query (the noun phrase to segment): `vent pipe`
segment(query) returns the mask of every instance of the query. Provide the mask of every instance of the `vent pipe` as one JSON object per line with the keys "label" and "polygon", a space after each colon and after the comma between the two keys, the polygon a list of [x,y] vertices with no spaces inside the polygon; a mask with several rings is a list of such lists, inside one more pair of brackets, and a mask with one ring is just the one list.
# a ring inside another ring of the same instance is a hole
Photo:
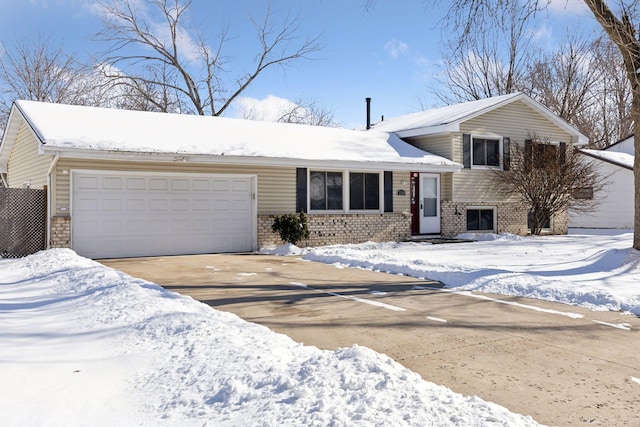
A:
{"label": "vent pipe", "polygon": [[366,102],[366,129],[369,130],[371,126],[371,99],[372,98],[369,97],[365,98]]}

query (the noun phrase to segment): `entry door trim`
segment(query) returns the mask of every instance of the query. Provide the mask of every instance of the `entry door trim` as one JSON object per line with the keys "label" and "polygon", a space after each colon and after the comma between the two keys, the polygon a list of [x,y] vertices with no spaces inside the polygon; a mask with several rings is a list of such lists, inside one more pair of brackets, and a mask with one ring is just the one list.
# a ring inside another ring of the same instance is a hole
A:
{"label": "entry door trim", "polygon": [[441,203],[440,174],[426,173],[420,173],[419,178],[418,200],[419,222],[419,230],[420,234],[440,234],[441,230],[441,211],[440,207]]}

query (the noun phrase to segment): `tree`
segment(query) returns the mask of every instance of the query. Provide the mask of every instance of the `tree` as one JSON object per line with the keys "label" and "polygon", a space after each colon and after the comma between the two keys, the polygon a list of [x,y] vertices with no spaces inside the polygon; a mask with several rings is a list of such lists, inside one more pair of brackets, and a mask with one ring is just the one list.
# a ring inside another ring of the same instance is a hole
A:
{"label": "tree", "polygon": [[[238,96],[265,70],[277,66],[286,67],[296,60],[306,58],[320,49],[317,38],[303,38],[298,35],[299,29],[297,20],[287,18],[279,25],[274,24],[270,9],[262,20],[252,19],[259,47],[253,67],[244,73],[237,73],[238,77],[232,82],[228,80],[226,66],[231,60],[222,53],[228,38],[228,28],[224,30],[212,48],[199,28],[187,28],[184,24],[191,0],[149,0],[143,4],[151,5],[152,11],[141,10],[141,2],[134,0],[97,0],[104,12],[104,28],[97,36],[98,40],[109,43],[110,47],[102,60],[114,68],[123,70],[127,77],[116,74],[108,74],[111,78],[124,80],[123,84],[134,90],[139,88],[152,89],[152,93],[165,93],[169,91],[178,98],[181,112],[216,116],[221,115]],[[153,16],[160,16],[163,25],[152,22]],[[155,97],[147,97],[149,102],[154,103]]]}
{"label": "tree", "polygon": [[280,115],[277,120],[279,123],[288,123],[303,124],[315,126],[334,127],[340,126],[339,122],[334,119],[332,111],[319,105],[316,100],[306,100],[299,98],[293,102],[288,108],[284,108],[280,111]]}
{"label": "tree", "polygon": [[576,150],[566,148],[565,144],[554,145],[547,141],[542,141],[534,136],[523,145],[515,143],[510,145],[510,167],[508,171],[497,171],[494,175],[496,186],[506,196],[521,200],[530,210],[530,222],[531,234],[538,235],[553,216],[568,209],[583,213],[592,212],[599,202],[596,198],[583,197],[585,192],[592,194],[598,193],[608,184],[605,177],[600,176],[594,163],[588,160]]}
{"label": "tree", "polygon": [[[443,75],[438,81],[443,89],[435,90],[435,95],[446,104],[475,100],[512,93],[520,89],[526,70],[531,61],[532,23],[533,13],[520,7],[516,2],[506,2],[499,16],[490,15],[492,31],[472,31],[468,22],[465,37],[454,40],[449,40],[446,44],[447,53],[443,55]],[[461,24],[457,21],[448,23],[456,26]]]}
{"label": "tree", "polygon": [[89,70],[84,66],[72,55],[66,54],[61,46],[53,46],[48,39],[39,38],[35,40],[17,40],[11,45],[3,44],[2,49],[4,53],[0,58],[0,92],[3,98],[3,103],[0,113],[0,129],[4,128],[13,101],[17,99],[73,104],[84,104],[97,102],[96,96],[97,82],[93,79]]}
{"label": "tree", "polygon": [[[625,73],[630,86],[632,98],[631,107],[631,116],[635,136],[640,134],[640,82],[637,74],[640,69],[640,42],[637,31],[637,22],[640,17],[640,4],[637,0],[608,2],[604,0],[583,0],[595,19],[610,39],[618,48],[623,59]],[[446,20],[449,24],[449,28],[455,30],[459,41],[468,40],[475,28],[483,28],[497,21],[507,6],[516,3],[522,8],[533,14],[538,13],[548,6],[551,0],[449,0],[449,9]],[[634,162],[634,178],[635,186],[634,203],[635,207],[633,248],[640,250],[640,155],[636,155]],[[640,154],[640,136],[635,141],[635,152]],[[610,8],[608,3],[615,3],[615,9]],[[440,0],[426,0],[433,3],[440,3]]]}

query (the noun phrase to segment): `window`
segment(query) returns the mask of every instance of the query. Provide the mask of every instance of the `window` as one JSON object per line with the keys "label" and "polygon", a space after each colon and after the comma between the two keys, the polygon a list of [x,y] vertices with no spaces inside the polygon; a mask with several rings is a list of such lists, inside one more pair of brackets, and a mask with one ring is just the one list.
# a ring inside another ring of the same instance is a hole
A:
{"label": "window", "polygon": [[[551,228],[551,215],[547,212],[546,212],[542,214],[541,222],[541,226],[542,230],[550,230]],[[528,223],[527,225],[530,230],[533,226],[534,217],[534,213],[533,211],[529,211],[527,218]]]}
{"label": "window", "polygon": [[593,187],[581,187],[583,188],[579,188],[575,189],[573,196],[574,199],[585,200],[593,200],[594,196],[594,191]]}
{"label": "window", "polygon": [[311,210],[343,210],[343,173],[341,172],[310,171],[310,181],[309,185],[310,205]]}
{"label": "window", "polygon": [[498,139],[479,138],[473,137],[472,156],[472,164],[475,166],[483,166],[500,167],[500,140]]}
{"label": "window", "polygon": [[493,232],[495,229],[495,208],[468,208],[466,212],[467,216],[467,231],[486,231]]}
{"label": "window", "polygon": [[566,144],[562,142],[556,144],[549,142],[526,140],[525,143],[525,166],[529,171],[532,167],[538,169],[543,169],[556,164],[558,161],[561,164],[565,162],[566,154]]}
{"label": "window", "polygon": [[380,175],[377,173],[349,173],[349,184],[350,196],[349,209],[352,210],[380,210]]}

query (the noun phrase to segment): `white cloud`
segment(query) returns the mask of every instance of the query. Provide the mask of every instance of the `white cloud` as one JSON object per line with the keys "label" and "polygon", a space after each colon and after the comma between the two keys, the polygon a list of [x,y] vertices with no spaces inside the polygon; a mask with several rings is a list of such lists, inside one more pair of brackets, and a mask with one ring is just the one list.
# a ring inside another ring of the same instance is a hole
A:
{"label": "white cloud", "polygon": [[265,99],[259,99],[251,97],[241,97],[236,100],[233,105],[234,112],[233,117],[275,122],[282,116],[283,112],[289,111],[298,105],[294,102],[287,99],[272,95],[268,95]]}
{"label": "white cloud", "polygon": [[399,55],[405,54],[409,52],[409,45],[405,43],[394,38],[385,44],[384,48],[391,58],[396,59]]}
{"label": "white cloud", "polygon": [[587,11],[583,0],[550,0],[549,6],[548,6],[551,11],[560,14],[566,13],[577,14],[581,14]]}

